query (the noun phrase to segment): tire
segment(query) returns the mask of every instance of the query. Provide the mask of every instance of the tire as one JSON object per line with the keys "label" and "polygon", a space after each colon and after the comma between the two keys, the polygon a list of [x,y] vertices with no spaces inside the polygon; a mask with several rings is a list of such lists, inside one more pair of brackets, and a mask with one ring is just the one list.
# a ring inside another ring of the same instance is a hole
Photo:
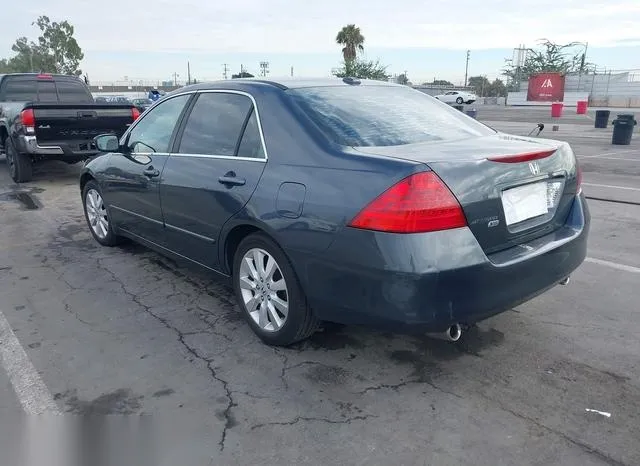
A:
{"label": "tire", "polygon": [[463,99],[462,97],[458,97],[456,100],[456,103],[460,105],[461,104],[463,104]]}
{"label": "tire", "polygon": [[[82,197],[83,208],[87,224],[92,235],[97,242],[104,246],[115,246],[121,242],[121,238],[114,233],[113,225],[110,221],[107,209],[99,186],[96,181],[90,179],[86,184],[83,190]],[[98,194],[99,198],[95,198],[94,194]]]}
{"label": "tire", "polygon": [[[283,251],[273,240],[261,233],[254,233],[242,240],[235,253],[232,274],[235,294],[242,313],[253,331],[265,344],[276,346],[287,346],[307,338],[317,331],[320,323],[312,312],[291,263]],[[271,279],[265,272],[269,263],[269,257],[275,261],[275,267],[271,267]],[[288,309],[284,319],[281,311],[283,302],[287,304]],[[262,258],[262,269],[257,269]],[[266,276],[264,283],[258,279]],[[248,308],[253,304],[253,312]],[[250,262],[255,273],[251,272]],[[273,303],[279,302],[278,307]],[[283,282],[286,289],[282,289]]]}
{"label": "tire", "polygon": [[9,173],[14,182],[19,183],[28,182],[32,180],[32,160],[26,155],[20,154],[15,147],[11,138],[9,136],[5,142],[5,154],[8,170],[9,168]]}

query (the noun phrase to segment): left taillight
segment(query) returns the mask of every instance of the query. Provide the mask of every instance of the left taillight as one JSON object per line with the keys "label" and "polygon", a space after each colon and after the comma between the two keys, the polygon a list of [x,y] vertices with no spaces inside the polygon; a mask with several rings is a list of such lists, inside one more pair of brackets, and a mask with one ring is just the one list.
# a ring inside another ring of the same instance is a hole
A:
{"label": "left taillight", "polygon": [[35,126],[35,119],[34,110],[32,109],[24,109],[20,114],[20,118],[21,124],[25,127],[30,128],[34,128]]}
{"label": "left taillight", "polygon": [[137,119],[141,114],[137,107],[132,107],[131,112],[132,113],[132,117],[133,121],[137,120]]}
{"label": "left taillight", "polygon": [[420,172],[403,179],[381,194],[371,202],[349,223],[350,227],[361,229],[395,233],[419,233],[459,228],[467,225],[466,219],[461,206],[457,199],[441,179],[433,172]]}

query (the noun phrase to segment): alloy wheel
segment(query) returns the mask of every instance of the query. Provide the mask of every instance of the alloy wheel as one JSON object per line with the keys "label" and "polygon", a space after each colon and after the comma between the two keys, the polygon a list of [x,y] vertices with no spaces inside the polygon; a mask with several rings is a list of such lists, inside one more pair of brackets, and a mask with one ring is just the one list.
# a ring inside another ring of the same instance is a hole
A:
{"label": "alloy wheel", "polygon": [[87,214],[90,226],[95,234],[101,239],[105,239],[107,237],[109,230],[109,222],[106,208],[100,193],[94,189],[87,190],[85,202]]}
{"label": "alloy wheel", "polygon": [[286,322],[289,309],[289,298],[286,282],[281,270],[274,257],[262,248],[254,248],[247,251],[242,258],[239,273],[239,284],[244,306],[253,321],[264,331],[273,332],[280,330]]}

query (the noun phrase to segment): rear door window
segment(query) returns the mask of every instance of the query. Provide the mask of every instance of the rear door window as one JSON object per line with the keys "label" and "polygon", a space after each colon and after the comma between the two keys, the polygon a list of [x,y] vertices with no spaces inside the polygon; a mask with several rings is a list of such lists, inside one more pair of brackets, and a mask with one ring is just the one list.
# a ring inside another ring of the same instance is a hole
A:
{"label": "rear door window", "polygon": [[432,97],[404,86],[378,85],[363,85],[315,87],[286,90],[303,111],[316,125],[329,141],[342,146],[362,147],[377,146],[393,146],[429,142],[456,140],[485,135],[496,134],[493,130],[466,116],[457,110],[442,104]]}
{"label": "rear door window", "polygon": [[178,153],[229,156],[235,156],[240,139],[253,107],[251,99],[245,95],[218,92],[200,94],[188,117],[178,149]]}

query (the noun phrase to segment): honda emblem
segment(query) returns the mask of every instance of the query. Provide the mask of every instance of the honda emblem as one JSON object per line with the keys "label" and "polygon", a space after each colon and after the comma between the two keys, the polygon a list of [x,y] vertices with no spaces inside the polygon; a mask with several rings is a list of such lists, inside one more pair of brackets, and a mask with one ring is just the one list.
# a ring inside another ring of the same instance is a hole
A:
{"label": "honda emblem", "polygon": [[540,174],[540,168],[537,162],[531,162],[528,164],[530,170],[533,175],[537,175]]}

